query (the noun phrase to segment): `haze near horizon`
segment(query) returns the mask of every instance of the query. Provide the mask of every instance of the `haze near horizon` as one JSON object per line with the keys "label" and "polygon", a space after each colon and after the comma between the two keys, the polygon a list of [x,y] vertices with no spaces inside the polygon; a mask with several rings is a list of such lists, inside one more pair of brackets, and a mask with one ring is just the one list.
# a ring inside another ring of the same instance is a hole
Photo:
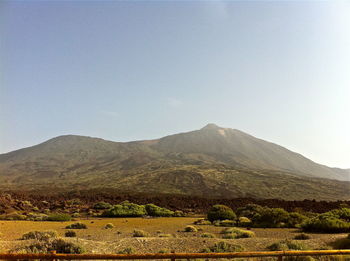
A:
{"label": "haze near horizon", "polygon": [[223,127],[238,129],[262,139],[270,141],[302,154],[316,162],[334,167],[350,168],[350,123],[348,116],[350,109],[350,76],[348,72],[350,65],[350,3],[346,1],[326,2],[233,2],[217,1],[169,2],[151,1],[147,2],[41,1],[1,1],[0,6],[0,120],[4,123],[0,127],[0,153],[34,145],[56,136],[67,134],[92,136],[115,141],[126,141],[159,138],[170,134],[198,129],[211,122]]}

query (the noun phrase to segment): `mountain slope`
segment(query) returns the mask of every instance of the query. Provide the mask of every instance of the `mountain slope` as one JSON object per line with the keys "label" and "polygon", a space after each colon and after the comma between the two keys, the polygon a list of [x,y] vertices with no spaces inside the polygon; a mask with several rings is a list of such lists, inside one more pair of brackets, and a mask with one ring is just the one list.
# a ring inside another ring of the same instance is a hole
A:
{"label": "mountain slope", "polygon": [[94,138],[70,135],[57,137],[35,146],[0,155],[0,188],[21,190],[57,188],[57,190],[63,190],[99,188],[115,188],[122,192],[169,193],[214,197],[249,197],[295,199],[313,198],[330,200],[350,198],[350,183],[335,180],[346,180],[350,174],[348,170],[334,169],[315,163],[300,155],[275,144],[261,140],[240,131],[209,124],[200,130],[168,136],[157,140],[129,142],[115,142]]}
{"label": "mountain slope", "polygon": [[240,164],[256,168],[263,168],[274,169],[293,172],[305,176],[317,177],[341,180],[349,180],[349,174],[344,170],[330,168],[316,163],[306,158],[299,154],[293,152],[280,146],[254,137],[238,130],[219,127],[213,124],[209,124],[200,130],[187,133],[177,134],[160,139],[158,143],[153,146],[164,152],[201,153],[212,155],[217,160],[230,164]]}

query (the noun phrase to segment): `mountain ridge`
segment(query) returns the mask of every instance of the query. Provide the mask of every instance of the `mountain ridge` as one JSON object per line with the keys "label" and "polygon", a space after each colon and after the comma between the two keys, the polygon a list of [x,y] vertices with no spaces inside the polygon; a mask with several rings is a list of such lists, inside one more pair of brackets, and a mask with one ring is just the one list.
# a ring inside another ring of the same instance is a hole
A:
{"label": "mountain ridge", "polygon": [[[75,135],[64,135],[53,138],[34,146],[25,148],[0,155],[0,187],[15,189],[38,188],[56,186],[62,189],[70,189],[74,187],[101,188],[117,188],[123,191],[133,191],[152,193],[163,192],[168,193],[205,196],[229,197],[236,196],[254,196],[264,198],[279,197],[287,199],[320,198],[335,200],[350,198],[349,170],[331,168],[314,162],[301,155],[276,144],[259,139],[239,130],[220,127],[214,124],[209,124],[198,130],[175,134],[152,140],[121,142],[110,141],[99,138]],[[290,195],[296,190],[300,195]],[[258,187],[260,191],[255,191],[253,187]]]}

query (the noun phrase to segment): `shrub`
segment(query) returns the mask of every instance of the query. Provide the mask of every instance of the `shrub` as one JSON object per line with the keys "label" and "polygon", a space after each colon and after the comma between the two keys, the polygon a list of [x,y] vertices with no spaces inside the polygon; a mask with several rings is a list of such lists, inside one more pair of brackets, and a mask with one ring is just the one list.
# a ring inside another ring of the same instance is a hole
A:
{"label": "shrub", "polygon": [[76,235],[77,235],[75,231],[70,230],[65,232],[65,237],[76,237]]}
{"label": "shrub", "polygon": [[198,231],[196,227],[188,225],[189,226],[186,226],[184,231],[187,232],[197,232]]}
{"label": "shrub", "polygon": [[348,208],[342,207],[344,208],[335,209],[331,211],[327,212],[329,214],[337,218],[344,220],[348,222],[350,222],[350,208]]}
{"label": "shrub", "polygon": [[29,245],[18,248],[10,252],[23,253],[48,253],[52,251],[56,251],[57,253],[72,254],[80,254],[84,252],[84,250],[82,247],[71,242],[68,242],[62,239],[56,239],[52,240],[47,240],[49,241],[43,240],[44,241],[37,240],[36,242],[32,243]]}
{"label": "shrub", "polygon": [[101,210],[104,209],[108,209],[112,208],[112,205],[109,203],[103,202],[99,202],[95,204],[94,203],[93,209],[97,209]]}
{"label": "shrub", "polygon": [[193,222],[195,223],[193,224],[198,225],[211,225],[212,224],[209,220],[203,219],[199,219]]}
{"label": "shrub", "polygon": [[233,227],[237,224],[232,220],[223,220],[221,221],[220,221],[219,225],[225,227]]}
{"label": "shrub", "polygon": [[251,231],[239,229],[237,228],[227,228],[223,230],[220,233],[225,235],[227,235],[222,237],[228,239],[239,238],[247,238],[254,237],[255,235],[255,233]]}
{"label": "shrub", "polygon": [[184,217],[185,215],[183,211],[177,210],[174,212],[174,217]]}
{"label": "shrub", "polygon": [[336,217],[328,213],[323,213],[325,214],[321,214],[316,217],[306,220],[301,226],[304,231],[316,232],[335,233],[349,232],[350,230],[350,223]]}
{"label": "shrub", "polygon": [[239,245],[235,245],[224,242],[219,242],[214,245],[210,247],[204,249],[200,252],[208,253],[212,252],[216,253],[231,252],[239,252],[244,251],[244,249],[243,247]]}
{"label": "shrub", "polygon": [[121,204],[115,205],[110,209],[105,211],[102,215],[102,216],[109,217],[138,217],[143,216],[147,214],[145,207],[145,206],[127,202],[122,202]]}
{"label": "shrub", "polygon": [[118,251],[118,254],[131,254],[135,253],[135,250],[133,248],[129,247],[126,248],[125,248],[122,250]]}
{"label": "shrub", "polygon": [[234,220],[236,219],[236,215],[230,207],[223,205],[214,205],[209,211],[207,214],[207,219],[212,222],[216,220]]}
{"label": "shrub", "polygon": [[77,222],[79,223],[74,223],[69,225],[64,228],[68,229],[87,229],[87,225],[83,223]]}
{"label": "shrub", "polygon": [[21,240],[27,240],[31,239],[40,240],[47,240],[51,238],[55,238],[59,236],[58,235],[57,231],[51,230],[47,230],[49,231],[33,231],[26,233],[22,235]]}
{"label": "shrub", "polygon": [[48,219],[48,215],[41,213],[30,213],[26,216],[28,216],[27,220],[36,221],[46,221]]}
{"label": "shrub", "polygon": [[133,232],[133,237],[148,237],[149,235],[150,234],[145,231],[141,230],[136,230],[136,228]]}
{"label": "shrub", "polygon": [[297,235],[293,238],[296,240],[306,240],[311,238],[308,234],[304,233],[302,233]]}
{"label": "shrub", "polygon": [[239,217],[238,220],[237,225],[239,226],[243,226],[241,227],[245,226],[249,226],[248,227],[252,225],[252,221],[248,218],[243,216],[241,217]]}
{"label": "shrub", "polygon": [[308,250],[308,247],[302,243],[297,241],[288,240],[284,240],[279,242],[274,243],[268,247],[269,250],[274,251],[278,251],[295,250]]}
{"label": "shrub", "polygon": [[202,236],[200,237],[207,238],[215,238],[215,235],[211,233],[204,233],[200,235]]}
{"label": "shrub", "polygon": [[108,223],[103,227],[106,229],[110,229],[114,228],[114,225],[112,223]]}
{"label": "shrub", "polygon": [[162,217],[170,217],[174,215],[174,212],[168,209],[164,208],[162,208],[153,204],[147,204],[145,207],[145,209],[146,211],[149,216]]}
{"label": "shrub", "polygon": [[47,220],[50,221],[69,221],[71,220],[71,216],[69,214],[59,213],[54,213],[49,215],[48,214]]}
{"label": "shrub", "polygon": [[165,254],[165,253],[169,253],[171,252],[167,249],[161,249],[161,251],[160,249],[158,253]]}

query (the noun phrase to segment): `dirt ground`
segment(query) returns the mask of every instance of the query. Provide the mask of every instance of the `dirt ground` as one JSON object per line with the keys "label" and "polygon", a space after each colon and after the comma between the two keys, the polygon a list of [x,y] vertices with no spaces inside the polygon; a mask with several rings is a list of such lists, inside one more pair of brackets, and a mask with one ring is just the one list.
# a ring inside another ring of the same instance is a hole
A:
{"label": "dirt ground", "polygon": [[[136,253],[156,253],[162,250],[168,252],[172,251],[177,252],[199,252],[206,247],[211,246],[217,242],[222,241],[243,246],[248,251],[253,251],[266,250],[267,246],[284,239],[293,239],[296,234],[301,233],[296,229],[282,229],[278,228],[270,229],[264,229],[258,228],[250,229],[257,235],[253,238],[231,239],[222,239],[220,231],[224,228],[206,225],[197,225],[199,232],[184,232],[185,225],[193,225],[193,223],[198,217],[186,217],[182,218],[129,218],[95,219],[84,219],[78,221],[87,224],[88,229],[75,230],[77,234],[77,238],[66,238],[77,243],[85,248],[88,253],[116,253],[128,247],[133,248]],[[0,252],[6,252],[21,244],[28,244],[28,241],[18,240],[26,232],[37,230],[41,231],[46,230],[56,230],[63,238],[66,231],[66,226],[77,221],[65,222],[43,222],[21,221],[0,221]],[[337,239],[346,237],[347,234],[309,234],[311,239],[302,241],[311,249],[317,249],[324,248]],[[136,238],[132,236],[133,229],[141,229],[149,233],[149,237]],[[216,238],[204,238],[200,235],[206,232],[215,234]],[[115,227],[111,229],[105,229],[104,226],[108,223],[112,223]],[[168,237],[161,237],[162,234],[169,234]]]}

